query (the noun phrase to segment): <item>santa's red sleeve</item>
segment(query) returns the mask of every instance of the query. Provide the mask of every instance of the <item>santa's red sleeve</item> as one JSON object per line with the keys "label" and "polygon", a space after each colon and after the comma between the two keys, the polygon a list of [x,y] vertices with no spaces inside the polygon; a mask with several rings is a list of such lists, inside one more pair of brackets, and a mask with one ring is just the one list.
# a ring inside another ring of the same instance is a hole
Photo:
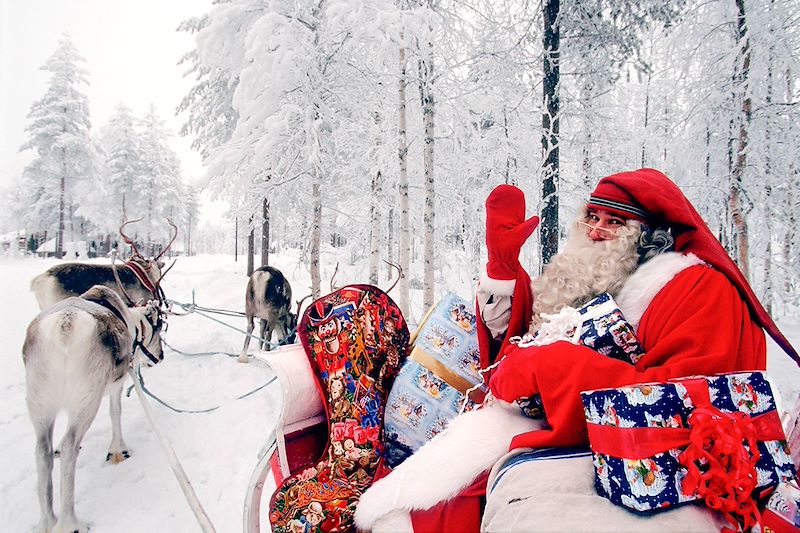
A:
{"label": "santa's red sleeve", "polygon": [[533,296],[530,277],[520,265],[517,272],[517,276],[511,292],[512,302],[510,318],[508,326],[502,340],[494,339],[489,329],[483,321],[480,306],[476,300],[477,328],[481,368],[486,368],[495,362],[497,355],[508,347],[510,338],[526,333],[533,314]]}
{"label": "santa's red sleeve", "polygon": [[529,432],[514,438],[510,447],[570,446],[589,442],[580,395],[580,391],[663,380],[689,375],[710,374],[740,370],[764,370],[766,363],[766,347],[764,332],[751,318],[748,308],[736,289],[724,275],[705,265],[698,265],[682,270],[655,297],[642,317],[637,334],[646,354],[634,365],[606,357],[584,346],[574,345],[564,341],[541,347],[518,348],[511,346],[505,359],[497,368],[490,381],[490,388],[496,397],[508,401],[540,393],[550,430]]}

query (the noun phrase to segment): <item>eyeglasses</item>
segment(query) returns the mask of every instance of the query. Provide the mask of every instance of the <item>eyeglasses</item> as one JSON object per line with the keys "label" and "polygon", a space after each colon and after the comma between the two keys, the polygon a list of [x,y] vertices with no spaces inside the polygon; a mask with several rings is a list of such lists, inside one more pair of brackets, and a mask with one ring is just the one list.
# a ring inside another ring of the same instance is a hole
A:
{"label": "eyeglasses", "polygon": [[619,227],[612,229],[607,228],[594,225],[583,221],[578,221],[579,224],[589,228],[589,231],[594,230],[598,231],[599,233],[604,235],[608,237],[614,237]]}

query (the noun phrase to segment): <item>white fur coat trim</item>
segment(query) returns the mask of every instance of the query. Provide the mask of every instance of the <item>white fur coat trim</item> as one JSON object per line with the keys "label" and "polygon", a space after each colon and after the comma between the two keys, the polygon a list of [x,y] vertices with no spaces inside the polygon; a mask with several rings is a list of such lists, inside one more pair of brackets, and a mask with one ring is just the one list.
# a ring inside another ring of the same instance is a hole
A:
{"label": "white fur coat trim", "polygon": [[452,420],[447,429],[426,444],[384,478],[376,482],[360,497],[355,514],[355,524],[359,530],[370,530],[378,519],[396,510],[412,511],[429,509],[439,502],[452,498],[471,483],[479,474],[488,469],[507,452],[512,438],[518,434],[541,428],[542,421],[530,419],[522,415],[518,405],[495,400],[492,404],[475,411],[463,413]]}
{"label": "white fur coat trim", "polygon": [[658,292],[679,273],[685,269],[704,262],[692,253],[684,255],[674,252],[668,252],[657,256],[638,268],[627,280],[615,298],[616,302],[626,320],[637,330],[642,316]]}
{"label": "white fur coat trim", "polygon": [[513,295],[516,282],[516,279],[504,280],[500,280],[489,277],[487,273],[483,272],[479,279],[479,286],[481,291],[499,296],[511,296]]}

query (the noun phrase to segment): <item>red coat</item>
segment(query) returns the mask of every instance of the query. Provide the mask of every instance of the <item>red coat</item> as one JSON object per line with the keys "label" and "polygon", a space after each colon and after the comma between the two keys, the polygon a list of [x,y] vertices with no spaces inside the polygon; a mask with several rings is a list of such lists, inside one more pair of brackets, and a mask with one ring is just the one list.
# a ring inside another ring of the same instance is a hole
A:
{"label": "red coat", "polygon": [[[540,393],[550,428],[519,435],[512,440],[511,448],[579,445],[587,443],[588,437],[579,391],[654,381],[695,374],[709,374],[739,370],[764,370],[766,366],[766,345],[764,332],[753,319],[743,298],[725,275],[705,265],[695,265],[681,271],[660,289],[647,307],[640,320],[637,335],[646,353],[635,366],[603,356],[588,348],[560,341],[548,346],[523,348],[509,347],[506,358],[497,368],[490,381],[490,388],[496,397],[509,401]],[[479,531],[481,504],[487,478],[486,473],[456,498],[425,511],[411,513],[415,532],[430,531]],[[519,335],[525,331],[508,331],[506,336]]]}
{"label": "red coat", "polygon": [[546,416],[552,430],[527,433],[513,438],[512,447],[568,446],[588,443],[583,409],[579,392],[586,390],[655,381],[696,374],[710,374],[740,370],[764,370],[766,366],[766,344],[764,332],[752,319],[748,308],[736,289],[724,275],[704,265],[695,265],[680,272],[655,296],[642,317],[637,334],[645,352],[636,365],[603,356],[589,348],[562,341],[547,346],[511,349],[490,380],[490,388],[496,397],[510,402],[537,393],[541,395]]}

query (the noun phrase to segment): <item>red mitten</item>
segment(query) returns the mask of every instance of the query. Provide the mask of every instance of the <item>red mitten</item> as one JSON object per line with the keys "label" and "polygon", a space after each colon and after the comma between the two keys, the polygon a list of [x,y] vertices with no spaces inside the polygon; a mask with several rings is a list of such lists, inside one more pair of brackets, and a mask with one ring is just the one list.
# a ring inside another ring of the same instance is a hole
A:
{"label": "red mitten", "polygon": [[489,278],[500,280],[507,280],[516,279],[519,263],[518,259],[521,247],[539,224],[539,217],[535,216],[525,220],[525,202],[524,193],[517,187],[510,185],[499,185],[491,192],[486,201],[486,241],[488,253],[487,274]]}

